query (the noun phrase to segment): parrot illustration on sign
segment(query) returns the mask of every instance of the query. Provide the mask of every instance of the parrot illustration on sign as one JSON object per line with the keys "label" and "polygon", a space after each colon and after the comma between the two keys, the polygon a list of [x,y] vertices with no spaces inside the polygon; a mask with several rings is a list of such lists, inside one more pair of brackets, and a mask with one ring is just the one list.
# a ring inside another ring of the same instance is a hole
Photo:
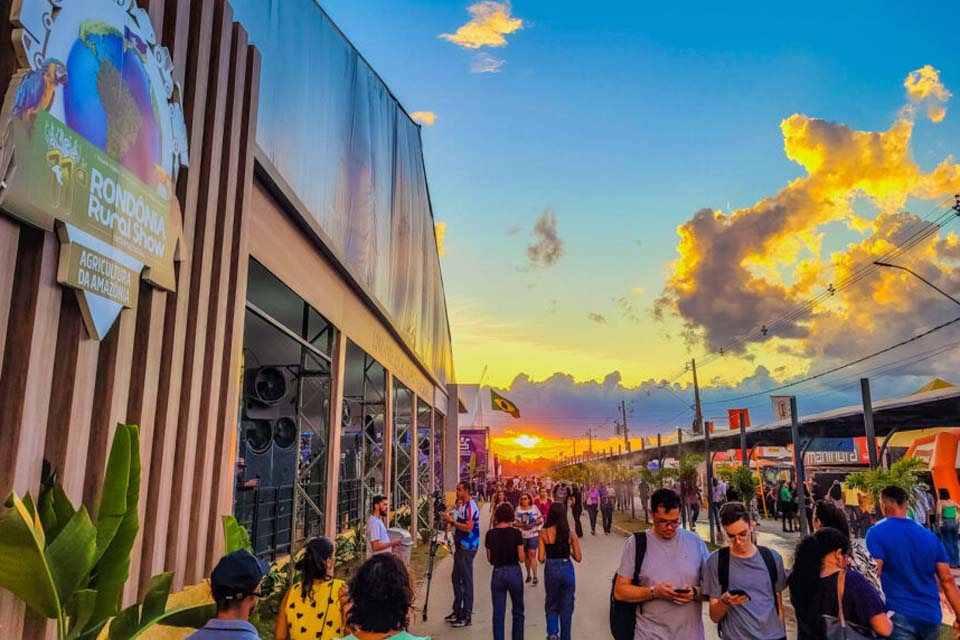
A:
{"label": "parrot illustration on sign", "polygon": [[49,111],[54,98],[55,90],[58,85],[66,86],[68,77],[65,65],[59,60],[49,57],[41,66],[28,72],[23,79],[17,92],[13,112],[20,119],[33,125],[38,110]]}

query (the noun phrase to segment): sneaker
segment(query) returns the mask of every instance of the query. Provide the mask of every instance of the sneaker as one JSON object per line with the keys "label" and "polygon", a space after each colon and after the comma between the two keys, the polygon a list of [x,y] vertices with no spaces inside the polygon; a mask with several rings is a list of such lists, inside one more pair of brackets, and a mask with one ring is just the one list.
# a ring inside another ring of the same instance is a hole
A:
{"label": "sneaker", "polygon": [[534,577],[532,581],[532,585],[535,586],[538,584],[538,580],[537,577]]}
{"label": "sneaker", "polygon": [[526,583],[530,583],[532,579],[532,576],[528,574],[525,581]]}
{"label": "sneaker", "polygon": [[466,627],[471,625],[472,623],[470,618],[466,618],[460,619],[454,621],[451,626],[454,628],[461,628]]}
{"label": "sneaker", "polygon": [[459,616],[455,613],[451,613],[451,614],[445,617],[443,621],[450,623],[456,622],[459,618]]}

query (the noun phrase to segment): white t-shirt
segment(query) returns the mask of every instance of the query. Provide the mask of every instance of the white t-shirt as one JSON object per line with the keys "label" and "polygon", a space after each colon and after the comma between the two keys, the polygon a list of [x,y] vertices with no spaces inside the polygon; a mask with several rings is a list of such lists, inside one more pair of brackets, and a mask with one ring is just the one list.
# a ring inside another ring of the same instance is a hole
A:
{"label": "white t-shirt", "polygon": [[[519,507],[516,511],[516,517],[522,524],[534,524],[541,518],[541,514],[539,510],[536,506],[532,506],[526,509]],[[530,529],[520,529],[523,538],[526,539],[537,537],[542,526],[542,523]]]}
{"label": "white t-shirt", "polygon": [[381,518],[371,514],[367,524],[366,541],[366,549],[368,557],[375,554],[382,553],[391,553],[393,549],[388,547],[375,552],[372,548],[372,542],[377,541],[389,543],[390,539],[387,529]]}

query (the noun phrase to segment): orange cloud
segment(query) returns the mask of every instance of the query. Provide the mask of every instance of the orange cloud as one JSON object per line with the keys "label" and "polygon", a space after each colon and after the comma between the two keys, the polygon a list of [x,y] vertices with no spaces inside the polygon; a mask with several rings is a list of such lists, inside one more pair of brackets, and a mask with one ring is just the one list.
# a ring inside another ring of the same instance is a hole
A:
{"label": "orange cloud", "polygon": [[418,111],[409,114],[411,119],[422,125],[431,126],[436,122],[437,118],[436,113],[429,111]]}
{"label": "orange cloud", "polygon": [[904,82],[904,86],[907,90],[908,96],[912,102],[926,104],[928,118],[934,122],[941,122],[947,113],[944,105],[952,95],[940,81],[939,72],[930,65],[926,65],[913,71],[909,74]]}
{"label": "orange cloud", "polygon": [[[716,351],[750,328],[779,317],[843,277],[867,256],[879,256],[897,240],[914,217],[894,218],[910,198],[933,199],[960,191],[960,168],[949,155],[932,171],[924,174],[912,157],[911,142],[914,125],[914,105],[926,104],[930,118],[937,121],[938,111],[930,112],[931,105],[941,108],[951,94],[940,84],[938,72],[928,65],[911,73],[905,82],[910,102],[887,131],[859,131],[845,125],[794,113],[780,125],[786,156],[803,167],[807,175],[794,179],[776,193],[747,208],[727,212],[704,208],[677,229],[680,236],[670,278],[655,306],[657,316],[676,315],[684,321],[686,338],[692,342],[704,341],[709,350]],[[824,326],[825,314],[833,314],[836,332],[846,319],[858,317],[855,305],[877,304],[877,300],[864,299],[862,292],[831,306],[815,309],[818,344],[830,342]],[[840,221],[854,232],[870,235],[861,242],[824,259],[820,253],[824,225]],[[810,317],[800,316],[780,323],[771,338],[798,342],[803,348],[814,326]],[[859,200],[878,208],[881,215],[871,222],[854,212],[853,204]],[[890,291],[881,298],[889,305],[898,291]],[[901,300],[906,288],[899,289],[901,311],[912,307]],[[749,339],[757,343],[769,337],[759,332]],[[750,343],[734,345],[742,353]],[[857,325],[862,333],[869,326]]]}
{"label": "orange cloud", "polygon": [[510,15],[512,10],[508,1],[503,3],[486,0],[472,5],[467,9],[471,16],[471,20],[457,29],[454,34],[441,34],[441,38],[467,49],[477,49],[483,47],[503,47],[508,44],[504,36],[513,33],[523,27],[523,21]]}

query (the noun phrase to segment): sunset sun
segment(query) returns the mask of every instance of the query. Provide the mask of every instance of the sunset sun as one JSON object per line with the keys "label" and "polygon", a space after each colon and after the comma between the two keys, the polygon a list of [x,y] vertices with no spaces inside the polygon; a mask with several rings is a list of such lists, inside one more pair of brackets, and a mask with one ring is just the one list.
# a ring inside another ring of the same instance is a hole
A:
{"label": "sunset sun", "polygon": [[530,449],[536,446],[540,442],[540,438],[530,436],[526,435],[522,435],[515,438],[513,442],[521,447],[526,449]]}

